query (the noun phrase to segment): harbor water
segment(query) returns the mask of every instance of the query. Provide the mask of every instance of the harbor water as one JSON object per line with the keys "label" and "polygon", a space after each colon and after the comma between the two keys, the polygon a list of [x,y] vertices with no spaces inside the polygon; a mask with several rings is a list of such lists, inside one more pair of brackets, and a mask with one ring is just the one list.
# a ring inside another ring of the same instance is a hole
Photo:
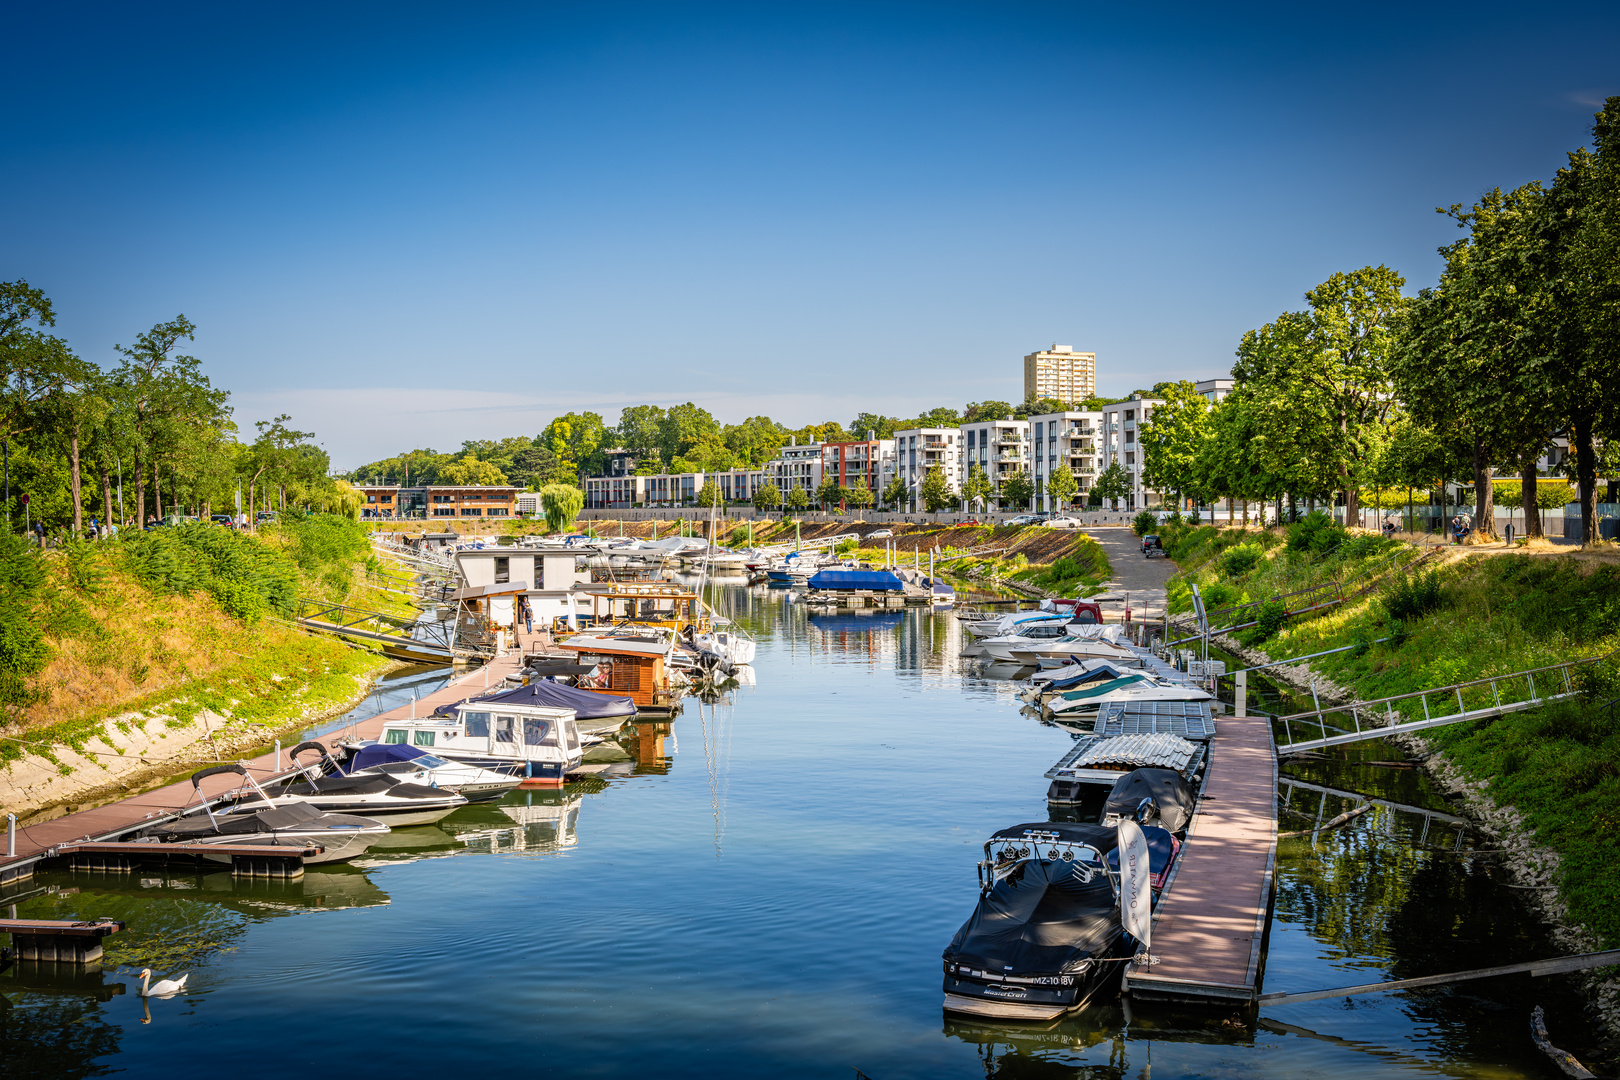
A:
{"label": "harbor water", "polygon": [[[1595,1045],[1572,978],[1508,978],[1263,1009],[1256,1020],[1229,1010],[1128,1009],[1116,999],[1047,1025],[952,1019],[941,1014],[941,951],[973,908],[982,842],[996,828],[1048,818],[1043,773],[1071,743],[1068,735],[1021,711],[1013,682],[988,676],[969,658],[958,619],[929,611],[812,614],[780,590],[723,586],[715,599],[759,640],[755,679],[710,706],[691,699],[673,722],[637,725],[604,754],[608,775],[557,793],[516,792],[499,805],[468,806],[435,826],[398,830],[354,865],[321,868],[290,884],[233,882],[227,873],[148,868],[125,874],[43,873],[13,895],[19,917],[122,917],[130,930],[107,941],[121,961],[94,975],[61,975],[24,964],[0,973],[0,1055],[7,1077],[167,1076],[205,1069],[232,1076],[417,1077],[517,1070],[592,1077],[867,1077],[1558,1076],[1528,1039],[1530,1009],[1545,1005],[1555,1041],[1581,1056]],[[1396,753],[1375,744],[1289,769],[1281,830],[1304,829],[1350,806],[1346,790],[1387,801],[1340,831],[1282,841],[1264,990],[1307,990],[1474,968],[1557,954],[1514,892],[1501,886],[1489,843],[1458,826],[1420,772],[1368,764]],[[137,997],[141,965],[160,978],[190,971],[186,993],[165,1001]],[[416,671],[379,690],[370,711],[408,700],[408,679],[429,685],[443,673]]]}

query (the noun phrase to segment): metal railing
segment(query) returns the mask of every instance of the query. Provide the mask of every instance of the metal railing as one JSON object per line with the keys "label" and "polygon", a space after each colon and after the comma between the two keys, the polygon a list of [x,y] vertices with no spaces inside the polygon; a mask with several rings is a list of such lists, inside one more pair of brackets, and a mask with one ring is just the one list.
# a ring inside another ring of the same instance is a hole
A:
{"label": "metal railing", "polygon": [[[1580,659],[1509,674],[1493,676],[1393,696],[1324,707],[1312,682],[1313,709],[1276,718],[1284,734],[1276,749],[1279,755],[1343,744],[1525,711],[1580,695],[1574,674],[1608,660],[1610,655]],[[1295,725],[1316,729],[1315,737],[1295,739]],[[1518,697],[1521,681],[1524,695]],[[1421,719],[1410,714],[1421,711]]]}

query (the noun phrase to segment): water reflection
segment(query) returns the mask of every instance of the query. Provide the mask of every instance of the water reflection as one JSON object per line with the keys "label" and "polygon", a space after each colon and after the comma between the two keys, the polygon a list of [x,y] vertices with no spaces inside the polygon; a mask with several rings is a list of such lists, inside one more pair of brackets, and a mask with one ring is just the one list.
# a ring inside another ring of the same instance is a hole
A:
{"label": "water reflection", "polygon": [[577,826],[583,795],[565,791],[517,791],[495,804],[476,804],[463,808],[440,823],[442,829],[452,836],[469,852],[542,854],[570,848],[578,843]]}

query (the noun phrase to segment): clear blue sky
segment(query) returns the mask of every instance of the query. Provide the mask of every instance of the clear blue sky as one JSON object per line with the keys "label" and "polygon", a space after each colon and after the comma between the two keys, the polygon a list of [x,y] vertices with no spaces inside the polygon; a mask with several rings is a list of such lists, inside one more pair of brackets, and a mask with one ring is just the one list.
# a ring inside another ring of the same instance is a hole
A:
{"label": "clear blue sky", "polygon": [[1021,354],[1057,342],[1098,352],[1103,392],[1225,373],[1240,333],[1273,317],[1331,272],[1381,261],[1428,285],[1455,230],[1432,209],[1550,174],[1586,136],[1595,106],[1620,88],[1620,5],[1294,5],[1287,7],[1041,4],[665,4],[12,4],[7,14],[0,279],[26,278],[57,301],[60,331],[84,357],[109,364],[112,345],[182,311],[201,328],[192,351],[233,395],[241,425],[287,410],[347,467],[412,445],[451,449],[465,438],[535,433],[559,411],[695,400],[730,422],[759,411],[795,424],[1021,395]]}

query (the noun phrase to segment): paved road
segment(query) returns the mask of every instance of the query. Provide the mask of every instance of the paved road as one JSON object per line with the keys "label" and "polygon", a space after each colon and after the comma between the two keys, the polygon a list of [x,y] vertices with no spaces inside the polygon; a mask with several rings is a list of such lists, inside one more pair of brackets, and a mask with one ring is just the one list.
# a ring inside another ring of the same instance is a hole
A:
{"label": "paved road", "polygon": [[1097,528],[1086,530],[1103,549],[1109,559],[1114,575],[1106,587],[1110,590],[1100,599],[1109,617],[1121,616],[1128,595],[1133,619],[1161,618],[1164,612],[1166,580],[1178,571],[1176,565],[1167,557],[1146,558],[1141,554],[1140,539],[1129,527]]}

